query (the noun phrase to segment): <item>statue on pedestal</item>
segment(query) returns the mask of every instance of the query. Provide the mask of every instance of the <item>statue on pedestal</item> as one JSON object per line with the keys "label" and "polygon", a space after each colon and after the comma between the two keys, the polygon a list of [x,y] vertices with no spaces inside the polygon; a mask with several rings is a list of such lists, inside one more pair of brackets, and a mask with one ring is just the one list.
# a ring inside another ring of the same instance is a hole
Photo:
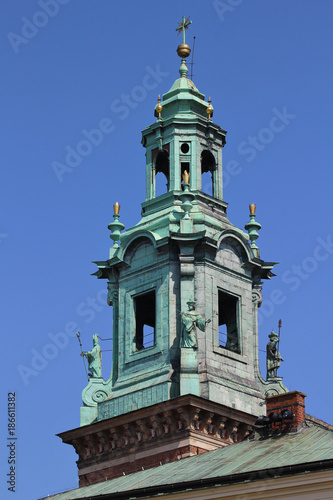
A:
{"label": "statue on pedestal", "polygon": [[89,369],[90,373],[88,374],[90,378],[102,378],[101,367],[102,362],[101,349],[99,343],[98,335],[96,333],[93,337],[93,350],[86,352],[82,352],[81,355],[86,357],[88,361]]}
{"label": "statue on pedestal", "polygon": [[273,331],[272,331],[269,336],[270,341],[267,345],[267,380],[273,378],[277,378],[277,370],[280,366],[280,361],[284,361],[279,352],[277,348],[277,344],[280,339],[278,335]]}

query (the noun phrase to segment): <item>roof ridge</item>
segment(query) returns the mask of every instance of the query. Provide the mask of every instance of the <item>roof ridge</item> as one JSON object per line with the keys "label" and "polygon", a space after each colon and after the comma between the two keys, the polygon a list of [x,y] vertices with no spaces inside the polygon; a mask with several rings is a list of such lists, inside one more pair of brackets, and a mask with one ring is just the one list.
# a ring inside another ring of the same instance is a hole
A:
{"label": "roof ridge", "polygon": [[324,428],[328,430],[333,431],[333,425],[327,423],[308,414],[305,414],[305,418],[306,422],[310,422],[314,424]]}

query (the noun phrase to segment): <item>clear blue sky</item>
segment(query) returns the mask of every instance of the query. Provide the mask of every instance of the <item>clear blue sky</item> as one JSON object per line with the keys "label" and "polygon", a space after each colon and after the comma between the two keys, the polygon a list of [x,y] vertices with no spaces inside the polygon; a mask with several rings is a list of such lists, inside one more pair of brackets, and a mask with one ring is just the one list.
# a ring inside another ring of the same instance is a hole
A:
{"label": "clear blue sky", "polygon": [[[264,301],[260,319],[260,349],[265,349],[269,333],[282,317],[281,353],[285,360],[280,370],[288,389],[306,392],[306,412],[333,424],[331,377],[332,357],[333,235],[332,212],[332,89],[333,3],[329,0],[284,0],[158,1],[18,0],[0,4],[1,64],[1,218],[0,233],[3,341],[0,404],[2,419],[0,498],[14,498],[7,490],[8,455],[6,413],[8,391],[17,392],[17,499],[32,500],[77,485],[76,455],[72,448],[63,444],[55,434],[78,426],[82,390],[87,384],[77,339],[63,332],[80,329],[85,350],[91,347],[94,332],[104,338],[111,337],[111,309],[104,303],[106,283],[90,276],[97,269],[90,261],[107,259],[110,242],[107,225],[112,219],[114,201],[121,203],[121,220],[128,228],[140,220],[140,204],[145,198],[145,151],[141,144],[141,130],[154,121],[153,111],[159,93],[167,92],[178,75],[179,59],[175,52],[180,39],[174,30],[184,14],[194,21],[187,35],[190,44],[196,35],[194,81],[201,92],[212,98],[215,122],[228,131],[224,155],[225,181],[224,198],[229,204],[228,217],[239,228],[248,221],[248,204],[257,203],[257,219],[262,225],[258,242],[263,260],[281,262],[276,268],[277,277],[263,285]],[[110,352],[104,352],[103,375],[107,379],[111,370]],[[104,131],[85,142],[88,133],[99,127]],[[59,164],[68,168],[59,175]]]}

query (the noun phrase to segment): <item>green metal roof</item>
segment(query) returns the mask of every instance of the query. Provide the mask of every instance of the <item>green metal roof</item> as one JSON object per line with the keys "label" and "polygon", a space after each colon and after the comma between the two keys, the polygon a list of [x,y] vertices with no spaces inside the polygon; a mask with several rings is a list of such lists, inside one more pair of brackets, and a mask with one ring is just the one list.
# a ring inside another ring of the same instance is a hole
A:
{"label": "green metal roof", "polygon": [[175,81],[170,89],[167,93],[163,94],[163,101],[165,101],[183,91],[186,91],[204,101],[205,95],[200,92],[195,85],[191,80],[187,78],[181,77]]}
{"label": "green metal roof", "polygon": [[316,462],[322,462],[333,459],[333,427],[322,425],[313,419],[309,419],[306,427],[298,432],[293,432],[262,438],[258,436],[254,439],[245,441],[196,456],[156,467],[89,486],[79,488],[74,490],[48,497],[54,500],[75,500],[113,495],[115,499],[120,492],[131,492],[131,499],[143,494],[143,489],[180,483],[186,484],[195,481],[203,481],[215,478],[220,480],[227,476],[248,473],[270,469],[277,469],[276,477],[280,475],[279,471],[285,467]]}

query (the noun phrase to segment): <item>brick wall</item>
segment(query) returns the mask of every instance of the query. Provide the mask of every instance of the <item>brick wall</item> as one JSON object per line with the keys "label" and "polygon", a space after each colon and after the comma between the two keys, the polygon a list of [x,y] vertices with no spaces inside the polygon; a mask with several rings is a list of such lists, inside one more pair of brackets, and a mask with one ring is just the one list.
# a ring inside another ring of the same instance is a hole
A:
{"label": "brick wall", "polygon": [[283,428],[296,429],[304,425],[305,421],[305,399],[306,395],[304,393],[297,391],[293,391],[291,392],[285,393],[273,396],[267,397],[266,401],[267,411],[267,417],[273,412],[281,413],[282,410],[287,409],[291,411],[293,415],[293,421],[286,421]]}
{"label": "brick wall", "polygon": [[104,481],[108,479],[113,479],[120,476],[130,474],[142,470],[142,468],[146,469],[156,467],[162,464],[179,460],[187,457],[206,452],[207,450],[190,445],[174,450],[168,451],[154,455],[147,456],[138,460],[132,460],[129,453],[129,460],[126,464],[122,464],[118,466],[108,467],[104,470],[91,472],[86,474],[80,475],[79,480],[79,485],[80,487],[89,485]]}

